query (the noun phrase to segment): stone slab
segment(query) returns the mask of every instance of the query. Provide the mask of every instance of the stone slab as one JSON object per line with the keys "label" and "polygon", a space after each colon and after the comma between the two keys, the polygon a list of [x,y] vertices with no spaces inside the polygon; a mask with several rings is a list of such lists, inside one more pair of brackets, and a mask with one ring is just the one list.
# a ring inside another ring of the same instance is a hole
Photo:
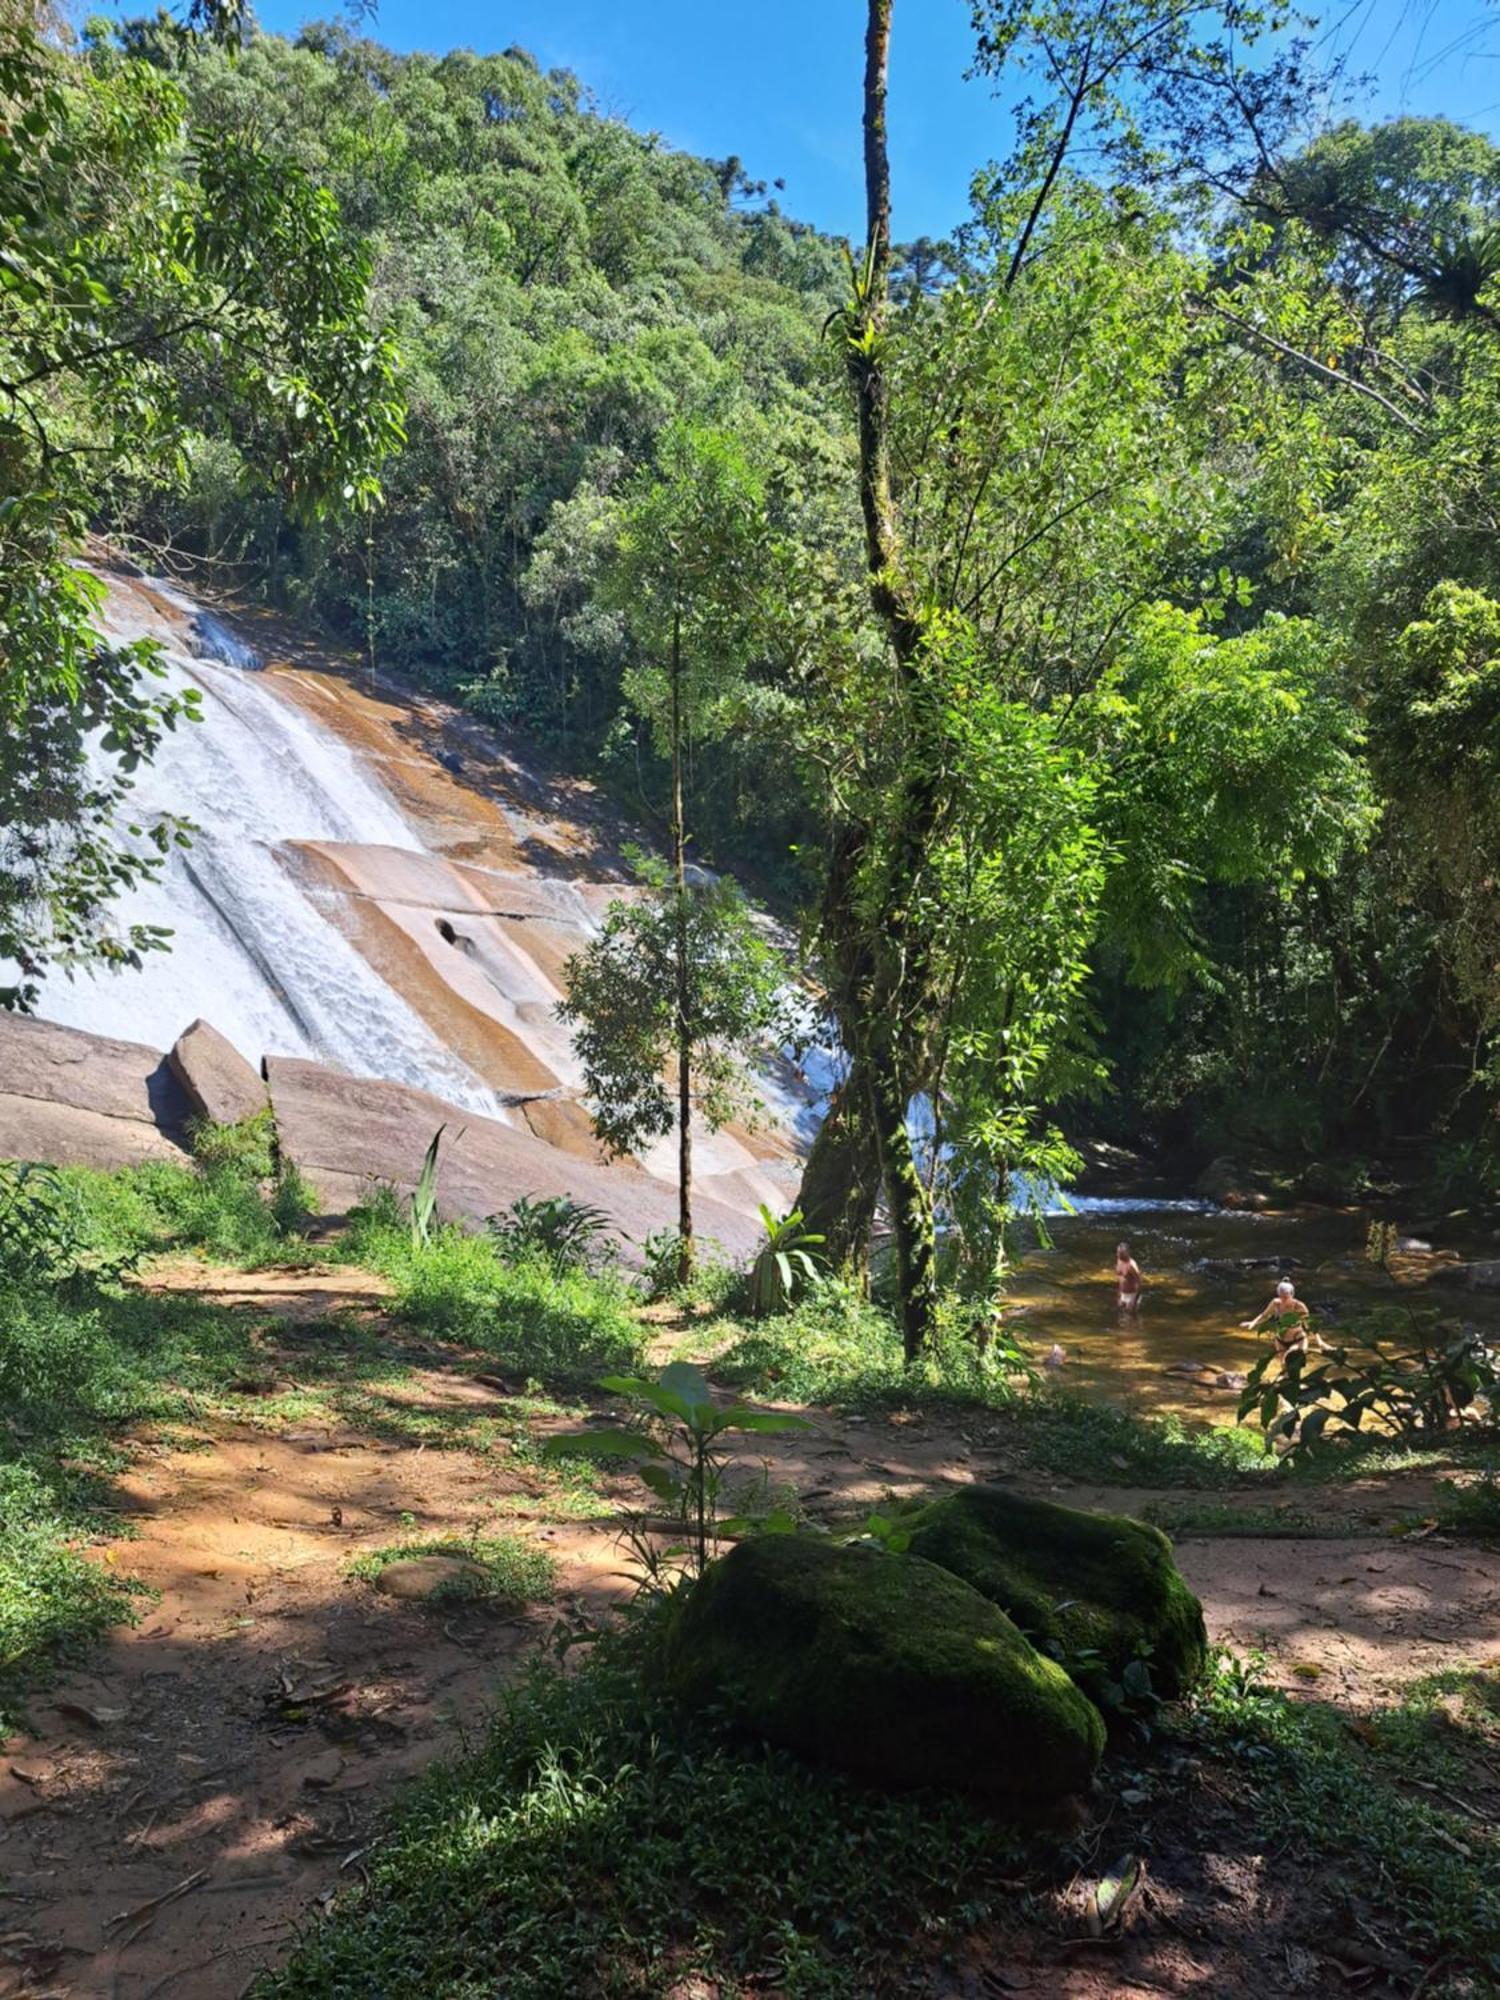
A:
{"label": "stone slab", "polygon": [[[623,1163],[606,1167],[548,1144],[518,1121],[513,1125],[468,1113],[419,1088],[376,1080],[355,1078],[303,1059],[269,1056],[266,1069],[281,1154],[293,1162],[331,1208],[345,1208],[382,1181],[408,1192],[415,1186],[428,1145],[440,1125],[446,1128],[438,1176],[438,1212],[448,1219],[478,1221],[507,1210],[517,1198],[566,1195],[608,1214],[629,1258],[636,1260],[648,1232],[676,1227],[676,1192],[671,1186]],[[696,1226],[736,1257],[747,1255],[760,1238],[756,1211],[707,1198],[697,1204]]]}
{"label": "stone slab", "polygon": [[182,1160],[191,1104],[162,1052],[148,1046],[95,1035],[26,1016],[0,1014],[0,1156],[109,1169],[152,1159]]}
{"label": "stone slab", "polygon": [[268,1095],[262,1077],[220,1031],[201,1018],[194,1021],[176,1041],[167,1059],[172,1071],[182,1085],[197,1116],[216,1125],[234,1125],[257,1116],[268,1106]]}

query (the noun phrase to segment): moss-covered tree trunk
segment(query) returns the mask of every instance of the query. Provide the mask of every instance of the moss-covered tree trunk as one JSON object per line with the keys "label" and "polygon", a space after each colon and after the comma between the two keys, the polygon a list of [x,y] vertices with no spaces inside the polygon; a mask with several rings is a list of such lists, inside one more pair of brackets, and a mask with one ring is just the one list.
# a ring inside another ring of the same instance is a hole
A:
{"label": "moss-covered tree trunk", "polygon": [[822,1255],[831,1268],[864,1283],[868,1277],[869,1243],[880,1191],[881,1171],[866,1069],[857,1054],[845,1080],[837,1089],[805,1162],[797,1203],[808,1231],[824,1236]]}
{"label": "moss-covered tree trunk", "polygon": [[888,324],[890,249],[890,187],[886,111],[892,0],[868,0],[864,94],[864,141],[868,231],[866,268],[852,318],[847,353],[858,413],[860,492],[870,599],[891,644],[908,725],[907,776],[898,791],[886,838],[879,907],[865,918],[870,948],[870,976],[856,997],[856,1050],[864,1065],[894,1239],[906,1354],[912,1360],[933,1335],[936,1313],[934,1225],[931,1202],[915,1165],[907,1124],[928,978],[924,923],[917,904],[920,881],[941,806],[941,756],[926,668],[926,637],[921,611],[902,572],[902,551],[891,478],[889,396],[885,359]]}

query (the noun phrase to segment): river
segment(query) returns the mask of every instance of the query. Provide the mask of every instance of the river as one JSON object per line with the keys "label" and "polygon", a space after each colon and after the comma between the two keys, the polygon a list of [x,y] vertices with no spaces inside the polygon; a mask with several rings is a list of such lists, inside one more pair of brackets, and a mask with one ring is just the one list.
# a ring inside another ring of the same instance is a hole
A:
{"label": "river", "polygon": [[[1202,1362],[1209,1371],[1243,1375],[1268,1348],[1268,1336],[1240,1329],[1266,1305],[1280,1276],[1290,1277],[1324,1332],[1376,1307],[1435,1308],[1500,1340],[1500,1295],[1432,1282],[1433,1276],[1462,1255],[1493,1256],[1494,1249],[1444,1241],[1443,1248],[1398,1250],[1387,1272],[1365,1256],[1371,1215],[1365,1210],[1312,1209],[1257,1213],[1079,1198],[1075,1212],[1046,1218],[1052,1247],[1031,1246],[1018,1256],[1010,1290],[1020,1332],[1039,1358],[1055,1345],[1066,1357],[1048,1375],[1060,1386],[1142,1411],[1176,1410],[1210,1422],[1234,1422],[1238,1391],[1199,1383],[1174,1370]],[[1116,1304],[1114,1250],[1126,1239],[1143,1270],[1146,1291],[1137,1314],[1119,1313]]]}

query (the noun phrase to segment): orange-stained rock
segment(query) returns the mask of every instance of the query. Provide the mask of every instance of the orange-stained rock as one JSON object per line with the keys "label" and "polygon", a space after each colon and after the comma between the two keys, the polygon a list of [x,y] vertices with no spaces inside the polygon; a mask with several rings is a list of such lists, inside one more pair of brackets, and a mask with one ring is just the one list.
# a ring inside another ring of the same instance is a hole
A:
{"label": "orange-stained rock", "polygon": [[[439,1156],[438,1209],[445,1218],[476,1221],[507,1210],[519,1197],[565,1195],[598,1208],[611,1218],[630,1261],[637,1261],[647,1232],[676,1227],[677,1205],[673,1187],[623,1163],[605,1167],[547,1145],[524,1126],[518,1109],[514,1126],[463,1112],[428,1092],[405,1085],[355,1078],[302,1059],[269,1056],[266,1067],[280,1150],[305,1176],[332,1210],[347,1209],[383,1181],[409,1192],[418,1179],[427,1147],[439,1127],[447,1128]],[[733,1207],[708,1197],[697,1204],[697,1226],[735,1256],[749,1254],[761,1232],[753,1207]]]}

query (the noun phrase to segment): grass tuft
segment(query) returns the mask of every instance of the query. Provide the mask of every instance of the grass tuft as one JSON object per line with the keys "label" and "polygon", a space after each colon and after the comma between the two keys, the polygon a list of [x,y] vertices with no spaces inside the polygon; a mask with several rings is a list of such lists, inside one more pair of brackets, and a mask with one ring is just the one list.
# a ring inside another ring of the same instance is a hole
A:
{"label": "grass tuft", "polygon": [[356,1218],[342,1253],[392,1281],[394,1315],[414,1329],[491,1356],[509,1372],[550,1388],[589,1385],[602,1374],[631,1371],[642,1363],[643,1337],[629,1289],[616,1274],[558,1269],[538,1252],[508,1258],[491,1239],[444,1227],[426,1244],[413,1243],[410,1232],[379,1219]]}
{"label": "grass tuft", "polygon": [[516,1536],[472,1536],[467,1538],[455,1536],[400,1542],[354,1556],[348,1566],[350,1575],[373,1585],[392,1563],[436,1555],[462,1557],[471,1568],[456,1572],[451,1585],[445,1583],[431,1601],[445,1605],[457,1601],[497,1605],[518,1605],[547,1599],[554,1593],[557,1566],[551,1554]]}
{"label": "grass tuft", "polygon": [[775,1991],[821,2000],[909,1990],[904,1973],[1010,1897],[1002,1881],[1021,1853],[1016,1835],[967,1800],[877,1796],[769,1750],[732,1745],[704,1729],[689,1729],[647,1693],[615,1642],[605,1641],[576,1676],[541,1663],[508,1695],[488,1741],[474,1758],[429,1775],[370,1866],[370,1882],[304,1942],[289,1966],[256,1989],[262,2000],[321,2000],[334,1993],[441,1993],[453,2000],[557,2000],[557,1995]]}

